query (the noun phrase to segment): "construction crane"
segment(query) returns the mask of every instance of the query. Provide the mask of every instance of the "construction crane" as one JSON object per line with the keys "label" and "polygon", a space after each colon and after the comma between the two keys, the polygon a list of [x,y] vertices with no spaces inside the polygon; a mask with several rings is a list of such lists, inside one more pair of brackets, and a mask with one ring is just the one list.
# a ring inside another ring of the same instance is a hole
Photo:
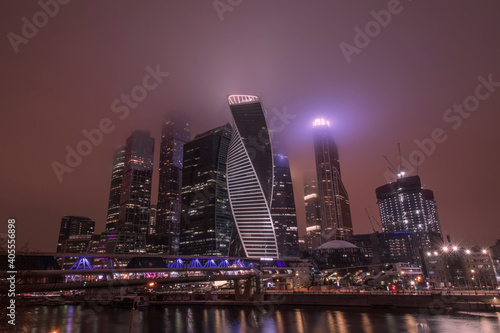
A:
{"label": "construction crane", "polygon": [[375,229],[370,216],[366,208],[365,207],[365,211],[367,215],[369,221],[373,231],[375,234],[377,231]]}
{"label": "construction crane", "polygon": [[398,154],[399,168],[396,168],[390,161],[387,157],[388,156],[383,155],[383,158],[387,161],[388,165],[388,169],[393,173],[395,174],[397,178],[402,178],[405,174],[404,170],[402,157],[400,144],[398,141]]}
{"label": "construction crane", "polygon": [[383,231],[383,228],[380,222],[373,216],[372,217],[374,221],[375,219],[375,221],[382,231]]}
{"label": "construction crane", "polygon": [[394,166],[387,157],[387,156],[384,155],[383,158],[387,161],[388,165],[388,169],[393,173],[394,173],[396,176],[398,172],[397,172],[395,167]]}
{"label": "construction crane", "polygon": [[398,141],[398,148],[399,160],[400,164],[398,172],[398,178],[400,174],[404,175],[403,166],[401,150],[400,144]]}

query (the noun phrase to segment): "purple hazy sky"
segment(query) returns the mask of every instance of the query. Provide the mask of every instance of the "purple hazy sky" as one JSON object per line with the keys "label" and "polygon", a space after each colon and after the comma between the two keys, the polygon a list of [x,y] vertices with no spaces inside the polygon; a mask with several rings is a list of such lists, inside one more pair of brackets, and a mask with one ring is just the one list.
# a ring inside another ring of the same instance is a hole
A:
{"label": "purple hazy sky", "polygon": [[[314,166],[310,123],[319,116],[330,119],[339,148],[344,183],[349,193],[355,234],[372,232],[364,209],[379,217],[374,188],[386,183],[387,162],[381,157],[386,154],[393,164],[398,164],[397,143],[401,143],[403,159],[415,161],[421,153],[419,174],[425,187],[434,190],[444,233],[461,244],[491,245],[500,235],[498,208],[500,181],[500,130],[500,59],[500,3],[494,0],[474,1],[299,1],[271,0],[219,1],[219,14],[211,0],[169,1],[72,1],[54,6],[55,0],[45,0],[52,17],[39,12],[43,10],[37,1],[9,1],[0,3],[2,46],[0,52],[1,74],[1,215],[5,227],[8,218],[16,218],[18,246],[28,242],[31,250],[55,251],[61,215],[85,215],[96,221],[97,231],[103,231],[107,208],[113,151],[135,129],[149,130],[157,138],[155,164],[158,165],[158,144],[162,119],[170,114],[183,113],[191,118],[193,135],[231,121],[226,95],[235,93],[259,95],[269,114],[275,115],[274,109],[293,116],[276,121],[290,157],[301,234],[305,226],[303,203],[302,174]],[[84,136],[81,131],[97,128],[103,118],[108,118],[114,129],[59,182],[51,166],[54,161],[65,164],[66,145],[75,149]],[[148,67],[168,73],[127,116],[113,112],[112,102],[142,85]],[[465,103],[469,110],[453,111],[453,106]],[[427,144],[437,130],[435,147]],[[423,153],[415,141],[427,142]],[[358,29],[373,36],[356,36]],[[384,26],[372,22],[377,15]],[[39,27],[29,28],[34,21]]]}

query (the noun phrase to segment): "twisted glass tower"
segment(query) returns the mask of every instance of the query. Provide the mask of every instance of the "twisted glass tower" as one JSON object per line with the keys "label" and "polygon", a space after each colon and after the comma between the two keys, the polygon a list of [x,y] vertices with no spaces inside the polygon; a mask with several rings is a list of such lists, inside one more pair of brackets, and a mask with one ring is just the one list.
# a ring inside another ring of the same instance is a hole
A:
{"label": "twisted glass tower", "polygon": [[229,146],[227,164],[227,173],[228,193],[237,231],[244,253],[248,257],[278,257],[278,248],[271,213],[271,206],[273,186],[273,155],[265,113],[258,97],[249,95],[229,95],[228,101],[234,121],[234,131]]}

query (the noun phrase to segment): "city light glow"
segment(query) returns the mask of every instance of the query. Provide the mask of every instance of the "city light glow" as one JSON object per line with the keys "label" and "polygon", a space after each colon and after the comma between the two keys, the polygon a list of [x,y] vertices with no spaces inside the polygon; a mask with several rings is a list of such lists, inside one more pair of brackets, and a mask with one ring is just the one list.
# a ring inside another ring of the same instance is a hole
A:
{"label": "city light glow", "polygon": [[321,126],[326,126],[330,127],[330,123],[329,121],[324,119],[325,118],[319,118],[314,120],[313,125],[314,127]]}

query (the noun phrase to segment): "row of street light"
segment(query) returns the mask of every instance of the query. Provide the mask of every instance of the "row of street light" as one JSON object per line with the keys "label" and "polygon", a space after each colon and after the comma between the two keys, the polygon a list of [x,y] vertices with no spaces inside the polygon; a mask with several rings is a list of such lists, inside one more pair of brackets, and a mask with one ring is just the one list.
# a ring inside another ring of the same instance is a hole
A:
{"label": "row of street light", "polygon": [[[446,246],[445,245],[442,249],[443,253],[447,253],[450,252],[450,247]],[[432,255],[436,256],[439,255],[438,251],[433,251],[435,252],[427,252],[427,256],[432,256]],[[452,246],[451,249],[452,252],[456,252],[459,251],[460,248],[457,246]],[[487,254],[489,250],[483,249],[481,250],[482,254]],[[472,253],[470,249],[466,249],[465,252],[465,254],[470,254]]]}

